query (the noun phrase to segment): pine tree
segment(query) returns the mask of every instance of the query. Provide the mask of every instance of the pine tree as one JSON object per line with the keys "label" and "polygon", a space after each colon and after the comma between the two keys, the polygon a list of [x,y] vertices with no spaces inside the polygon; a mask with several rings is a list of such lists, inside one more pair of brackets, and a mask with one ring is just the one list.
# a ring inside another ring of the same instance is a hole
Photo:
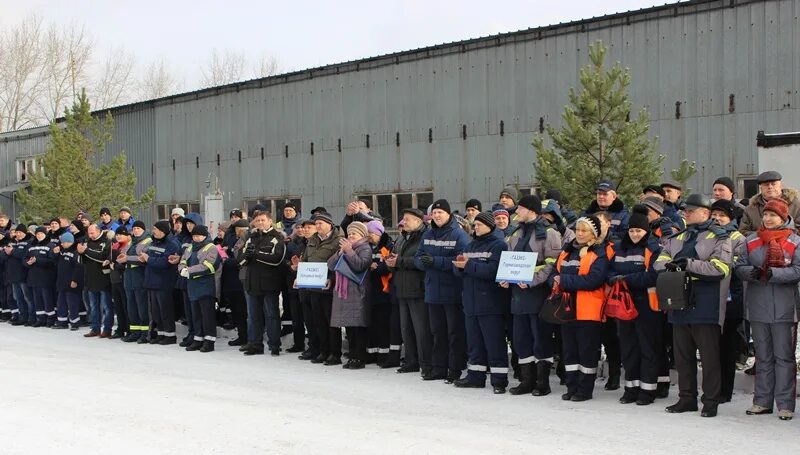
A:
{"label": "pine tree", "polygon": [[138,200],[135,195],[136,177],[134,170],[128,165],[124,154],[120,154],[107,163],[95,164],[103,161],[107,145],[112,141],[113,120],[109,112],[103,119],[92,117],[89,99],[83,90],[71,108],[66,109],[63,124],[51,123],[48,147],[40,165],[30,177],[30,191],[20,191],[18,196],[22,209],[22,220],[30,222],[43,222],[55,216],[73,216],[81,210],[96,215],[102,207],[117,208],[122,206],[137,207],[151,202],[156,190],[151,187]]}
{"label": "pine tree", "polygon": [[691,188],[687,187],[689,179],[695,175],[697,171],[696,163],[693,161],[691,162],[684,158],[677,169],[671,169],[670,174],[675,181],[680,184],[683,189],[683,192],[687,195],[691,193]]}
{"label": "pine tree", "polygon": [[534,137],[533,145],[537,153],[534,168],[541,187],[545,189],[558,188],[564,197],[577,207],[584,207],[593,199],[597,183],[606,178],[616,184],[619,197],[627,204],[633,204],[644,186],[661,182],[663,156],[656,155],[656,141],[648,139],[649,117],[645,109],[641,110],[636,118],[631,118],[631,105],[627,93],[631,80],[629,70],[623,68],[619,62],[607,70],[604,65],[607,49],[599,40],[589,47],[590,64],[581,69],[579,77],[581,88],[579,92],[572,88],[569,93],[570,105],[566,106],[562,116],[563,124],[558,130],[547,124],[546,131],[552,142],[552,147],[545,146],[545,138],[538,134]]}

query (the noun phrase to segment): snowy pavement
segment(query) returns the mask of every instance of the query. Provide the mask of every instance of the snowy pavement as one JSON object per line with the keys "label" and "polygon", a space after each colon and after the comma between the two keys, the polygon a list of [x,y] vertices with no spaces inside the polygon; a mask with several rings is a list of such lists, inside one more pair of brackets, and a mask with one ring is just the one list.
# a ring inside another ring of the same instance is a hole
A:
{"label": "snowy pavement", "polygon": [[733,403],[721,405],[719,417],[705,420],[697,414],[668,415],[663,408],[675,400],[675,386],[669,399],[646,407],[616,403],[621,393],[596,390],[595,399],[584,403],[561,402],[563,388],[554,383],[554,393],[546,397],[492,395],[491,389],[461,390],[440,382],[422,382],[417,374],[400,374],[370,366],[365,370],[352,371],[302,362],[294,355],[244,357],[220,338],[215,353],[186,352],[177,346],[130,345],[116,340],[85,339],[77,332],[12,327],[0,324],[0,454],[82,453],[196,454],[369,453],[460,453],[614,453],[795,453],[800,446],[800,421],[782,422],[775,416],[745,416],[751,397],[738,391]]}

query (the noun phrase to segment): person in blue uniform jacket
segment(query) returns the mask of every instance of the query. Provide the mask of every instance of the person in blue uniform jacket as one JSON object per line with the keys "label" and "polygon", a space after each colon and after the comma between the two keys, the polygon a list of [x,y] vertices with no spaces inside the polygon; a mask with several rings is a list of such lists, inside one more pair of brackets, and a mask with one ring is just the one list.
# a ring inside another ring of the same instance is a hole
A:
{"label": "person in blue uniform jacket", "polygon": [[505,339],[505,311],[504,292],[495,281],[502,251],[507,249],[504,240],[493,234],[496,229],[493,214],[486,212],[481,212],[474,219],[474,239],[453,263],[454,274],[463,278],[462,299],[465,317],[469,363],[466,378],[455,380],[454,385],[461,388],[484,388],[487,371],[490,373],[494,394],[505,393],[508,382],[508,364],[507,345]]}

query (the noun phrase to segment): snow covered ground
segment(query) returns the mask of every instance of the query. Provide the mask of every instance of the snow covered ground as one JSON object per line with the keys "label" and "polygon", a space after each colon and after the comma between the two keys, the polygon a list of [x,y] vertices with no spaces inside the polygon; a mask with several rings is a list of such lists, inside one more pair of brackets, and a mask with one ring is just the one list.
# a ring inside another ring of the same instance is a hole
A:
{"label": "snow covered ground", "polygon": [[704,419],[697,414],[668,415],[663,408],[674,401],[676,393],[647,407],[617,404],[621,392],[596,391],[594,400],[584,403],[561,402],[562,387],[554,383],[554,393],[547,397],[493,395],[490,390],[460,390],[440,382],[422,382],[416,374],[400,375],[371,366],[359,372],[315,365],[297,360],[296,355],[244,357],[220,339],[214,353],[188,353],[176,346],[131,345],[115,340],[83,339],[81,333],[16,327],[1,324],[0,333],[0,454],[84,453],[191,454],[373,453],[614,453],[794,453],[800,446],[800,421],[780,422],[776,416],[745,416],[751,397],[738,391],[732,403],[721,406],[718,418]]}

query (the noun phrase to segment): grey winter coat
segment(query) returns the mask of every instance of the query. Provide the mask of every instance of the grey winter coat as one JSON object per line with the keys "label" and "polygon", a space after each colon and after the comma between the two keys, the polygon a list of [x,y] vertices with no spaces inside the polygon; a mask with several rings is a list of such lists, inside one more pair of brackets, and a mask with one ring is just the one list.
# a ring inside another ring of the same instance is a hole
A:
{"label": "grey winter coat", "polygon": [[[367,290],[369,277],[368,273],[363,283],[359,285],[347,279],[348,293],[347,299],[341,299],[334,288],[333,292],[333,298],[331,320],[330,327],[367,327],[369,323],[369,306],[367,300]],[[339,259],[343,255],[353,272],[358,273],[368,270],[372,262],[372,248],[366,240],[362,244],[356,245],[350,253],[346,254],[340,250],[328,259],[328,269],[333,272]]]}
{"label": "grey winter coat", "polygon": [[797,323],[800,310],[800,295],[798,295],[798,282],[800,282],[800,236],[792,233],[786,240],[795,247],[794,254],[790,256],[784,247],[784,259],[787,267],[779,268],[772,268],[772,278],[765,282],[750,279],[750,274],[754,267],[762,267],[766,259],[767,246],[761,243],[756,233],[749,235],[746,242],[737,253],[738,258],[735,272],[740,279],[747,283],[745,295],[745,317],[752,322],[769,323]]}

